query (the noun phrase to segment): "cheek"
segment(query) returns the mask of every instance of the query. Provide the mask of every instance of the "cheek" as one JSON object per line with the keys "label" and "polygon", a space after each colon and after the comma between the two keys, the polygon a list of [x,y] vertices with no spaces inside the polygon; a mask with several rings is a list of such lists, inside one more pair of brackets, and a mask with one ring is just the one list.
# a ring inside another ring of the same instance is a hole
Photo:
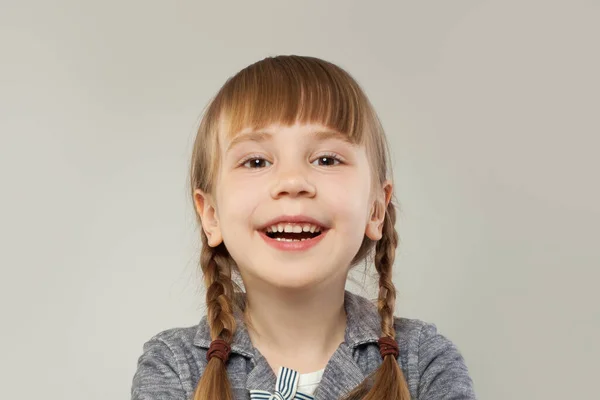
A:
{"label": "cheek", "polygon": [[369,194],[368,183],[358,179],[346,179],[327,183],[329,184],[323,186],[322,191],[326,192],[326,196],[328,204],[328,208],[335,212],[337,221],[348,221],[344,224],[344,230],[364,229],[365,217],[368,213],[368,198]]}
{"label": "cheek", "polygon": [[224,230],[229,226],[243,223],[252,224],[251,217],[253,212],[260,202],[261,193],[257,188],[256,182],[249,179],[245,180],[223,181],[219,188],[219,217]]}

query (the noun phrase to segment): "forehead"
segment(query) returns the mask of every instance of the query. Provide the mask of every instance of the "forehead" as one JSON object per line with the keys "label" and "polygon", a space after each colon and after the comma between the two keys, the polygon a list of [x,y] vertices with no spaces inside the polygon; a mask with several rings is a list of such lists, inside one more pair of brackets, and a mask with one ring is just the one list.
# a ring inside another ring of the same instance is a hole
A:
{"label": "forehead", "polygon": [[275,124],[268,127],[256,129],[247,128],[237,133],[227,135],[226,130],[222,130],[222,147],[226,153],[243,143],[252,142],[260,143],[270,141],[275,139],[279,136],[288,139],[295,136],[303,140],[310,141],[318,141],[337,140],[352,145],[357,145],[349,136],[334,129],[328,128],[319,124],[299,124],[288,126]]}

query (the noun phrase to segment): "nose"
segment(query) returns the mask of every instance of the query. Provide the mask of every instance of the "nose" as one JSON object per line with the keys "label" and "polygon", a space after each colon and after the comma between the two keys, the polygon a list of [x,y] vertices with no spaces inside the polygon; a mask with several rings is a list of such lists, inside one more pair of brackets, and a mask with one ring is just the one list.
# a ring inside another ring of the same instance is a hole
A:
{"label": "nose", "polygon": [[289,167],[277,175],[271,190],[271,196],[275,199],[281,198],[283,196],[287,196],[296,197],[300,196],[309,197],[314,197],[316,193],[316,188],[307,178],[307,172],[297,167]]}

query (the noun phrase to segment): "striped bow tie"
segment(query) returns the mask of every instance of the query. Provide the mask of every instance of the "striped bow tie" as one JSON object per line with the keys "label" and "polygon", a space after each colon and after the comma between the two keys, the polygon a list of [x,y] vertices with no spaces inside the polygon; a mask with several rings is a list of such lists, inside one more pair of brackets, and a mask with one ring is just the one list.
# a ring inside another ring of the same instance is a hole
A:
{"label": "striped bow tie", "polygon": [[297,391],[297,387],[299,379],[299,374],[297,371],[284,367],[280,367],[276,382],[275,392],[271,393],[267,391],[257,390],[250,390],[250,400],[314,400],[314,397]]}

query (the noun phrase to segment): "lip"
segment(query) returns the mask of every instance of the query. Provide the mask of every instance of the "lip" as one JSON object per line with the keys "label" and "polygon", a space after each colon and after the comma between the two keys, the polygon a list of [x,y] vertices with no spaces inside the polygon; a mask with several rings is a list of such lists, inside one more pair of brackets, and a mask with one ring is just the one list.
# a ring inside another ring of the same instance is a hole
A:
{"label": "lip", "polygon": [[282,215],[271,220],[264,224],[259,230],[262,231],[273,225],[286,222],[295,223],[305,223],[315,225],[322,228],[322,232],[330,228],[318,220],[307,216],[301,215],[292,216],[290,215]]}
{"label": "lip", "polygon": [[[313,247],[319,243],[325,236],[328,233],[329,229],[322,229],[321,234],[311,239],[307,239],[302,241],[280,241],[269,237],[262,230],[258,231],[260,235],[266,243],[278,250],[285,251],[304,251],[309,249]],[[306,221],[299,221],[302,222],[308,222]],[[292,221],[286,220],[290,222]]]}

